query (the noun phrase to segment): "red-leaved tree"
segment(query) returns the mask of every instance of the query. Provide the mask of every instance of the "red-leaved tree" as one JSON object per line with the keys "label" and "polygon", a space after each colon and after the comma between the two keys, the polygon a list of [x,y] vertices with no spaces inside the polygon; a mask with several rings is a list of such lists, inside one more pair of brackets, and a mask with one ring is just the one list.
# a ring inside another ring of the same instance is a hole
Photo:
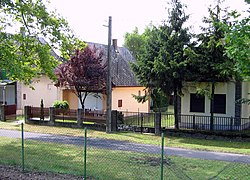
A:
{"label": "red-leaved tree", "polygon": [[55,72],[57,79],[56,86],[65,87],[72,89],[79,99],[83,110],[84,108],[84,104],[87,96],[91,93],[105,92],[106,83],[106,79],[107,65],[106,61],[104,60],[103,51],[98,49],[94,46],[87,46],[83,51],[76,50],[75,55],[72,56],[70,60],[60,65],[56,68]]}

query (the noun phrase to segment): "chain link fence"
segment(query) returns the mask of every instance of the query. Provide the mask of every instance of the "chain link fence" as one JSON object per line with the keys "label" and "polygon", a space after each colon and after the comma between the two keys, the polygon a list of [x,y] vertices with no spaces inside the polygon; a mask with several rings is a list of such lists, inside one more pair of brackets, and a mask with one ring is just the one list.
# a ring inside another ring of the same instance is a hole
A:
{"label": "chain link fence", "polygon": [[65,132],[65,134],[54,132],[55,134],[46,133],[46,127],[42,126],[39,128],[44,128],[43,133],[27,132],[24,125],[15,125],[20,127],[21,131],[16,131],[0,129],[0,164],[5,165],[11,165],[20,167],[25,172],[51,172],[56,173],[69,174],[86,179],[119,179],[123,180],[150,179],[169,179],[173,180],[204,179],[249,179],[250,175],[250,163],[247,159],[240,161],[243,163],[217,161],[187,158],[166,155],[167,149],[164,145],[166,141],[163,134],[160,142],[156,145],[148,145],[116,140],[93,138],[89,138],[87,129],[81,129],[82,133],[75,135],[70,135],[70,132]]}

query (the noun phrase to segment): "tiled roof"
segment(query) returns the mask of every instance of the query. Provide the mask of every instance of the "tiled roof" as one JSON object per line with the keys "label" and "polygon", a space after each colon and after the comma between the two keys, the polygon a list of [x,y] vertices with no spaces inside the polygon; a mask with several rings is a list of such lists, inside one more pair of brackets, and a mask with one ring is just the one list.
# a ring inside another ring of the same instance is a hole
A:
{"label": "tiled roof", "polygon": [[[137,83],[135,75],[132,70],[130,63],[135,62],[135,58],[132,55],[130,51],[126,48],[122,47],[118,47],[118,53],[116,53],[113,46],[111,46],[111,65],[112,83],[116,86],[139,86],[138,81]],[[93,45],[97,48],[103,49],[104,53],[104,56],[108,57],[107,56],[107,45],[100,44],[94,43],[88,43],[89,45]]]}

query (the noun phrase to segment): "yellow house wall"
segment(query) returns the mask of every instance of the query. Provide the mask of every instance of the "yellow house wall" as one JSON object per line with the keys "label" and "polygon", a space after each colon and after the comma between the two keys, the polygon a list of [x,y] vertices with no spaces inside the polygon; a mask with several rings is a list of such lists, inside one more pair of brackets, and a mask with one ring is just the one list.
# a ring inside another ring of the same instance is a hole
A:
{"label": "yellow house wall", "polygon": [[[181,99],[181,113],[184,114],[191,115],[195,114],[200,115],[210,116],[210,100],[206,95],[205,98],[205,113],[191,112],[190,111],[190,93],[196,93],[196,88],[198,87],[203,88],[207,87],[207,83],[187,83],[184,89],[184,94]],[[233,116],[234,118],[235,112],[235,83],[233,82],[230,82],[226,83],[216,83],[215,88],[215,94],[226,94],[226,114],[217,114],[215,113],[216,116]]]}
{"label": "yellow house wall", "polygon": [[[28,86],[21,83],[19,85],[19,89],[18,87],[19,93],[19,102],[21,110],[22,110],[24,106],[32,106],[39,107],[41,102],[41,99],[43,99],[44,107],[51,107],[54,101],[57,100],[61,100],[61,92],[60,88],[55,87],[53,82],[47,77],[46,76],[42,76],[42,77],[38,79],[34,79],[32,84],[30,85],[34,87],[34,90]],[[25,93],[26,97],[26,99],[23,98]]]}
{"label": "yellow house wall", "polygon": [[[141,91],[141,95],[142,95],[146,92],[144,92],[144,87],[116,87],[112,89],[112,109],[115,110],[122,111],[137,112],[138,110],[141,112],[149,112],[149,103],[148,101],[142,104],[143,103],[138,103],[132,96],[132,94],[138,95],[138,92]],[[64,89],[62,95],[63,93],[63,98],[61,99],[68,101],[69,103],[70,109],[76,109],[81,106],[79,103],[77,96],[74,94],[72,90],[70,90]],[[102,102],[103,110],[106,110],[106,95],[103,95],[102,98],[103,101]],[[118,100],[122,100],[122,107],[118,107]]]}
{"label": "yellow house wall", "polygon": [[71,90],[66,90],[68,89],[64,90],[63,91],[63,100],[66,100],[69,104],[69,108],[72,109],[77,109],[78,107],[78,98],[75,93]]}
{"label": "yellow house wall", "polygon": [[[148,101],[144,103],[139,103],[133,98],[132,94],[138,95],[139,90],[141,93],[141,95],[144,95],[144,87],[114,87],[112,91],[112,109],[115,110],[121,111],[138,112],[136,111],[145,112],[149,112],[150,106],[149,108],[149,103]],[[122,100],[122,107],[118,107],[118,100]]]}

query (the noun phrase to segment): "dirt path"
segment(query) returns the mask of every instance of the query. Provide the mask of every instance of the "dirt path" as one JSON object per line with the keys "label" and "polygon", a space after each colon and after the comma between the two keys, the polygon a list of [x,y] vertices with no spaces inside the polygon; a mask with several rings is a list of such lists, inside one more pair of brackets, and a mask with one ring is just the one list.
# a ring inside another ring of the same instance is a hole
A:
{"label": "dirt path", "polygon": [[12,166],[8,166],[0,165],[0,179],[3,180],[49,180],[81,180],[84,178],[82,177],[81,177],[65,174],[47,173],[37,172],[22,172],[21,168],[19,168]]}

